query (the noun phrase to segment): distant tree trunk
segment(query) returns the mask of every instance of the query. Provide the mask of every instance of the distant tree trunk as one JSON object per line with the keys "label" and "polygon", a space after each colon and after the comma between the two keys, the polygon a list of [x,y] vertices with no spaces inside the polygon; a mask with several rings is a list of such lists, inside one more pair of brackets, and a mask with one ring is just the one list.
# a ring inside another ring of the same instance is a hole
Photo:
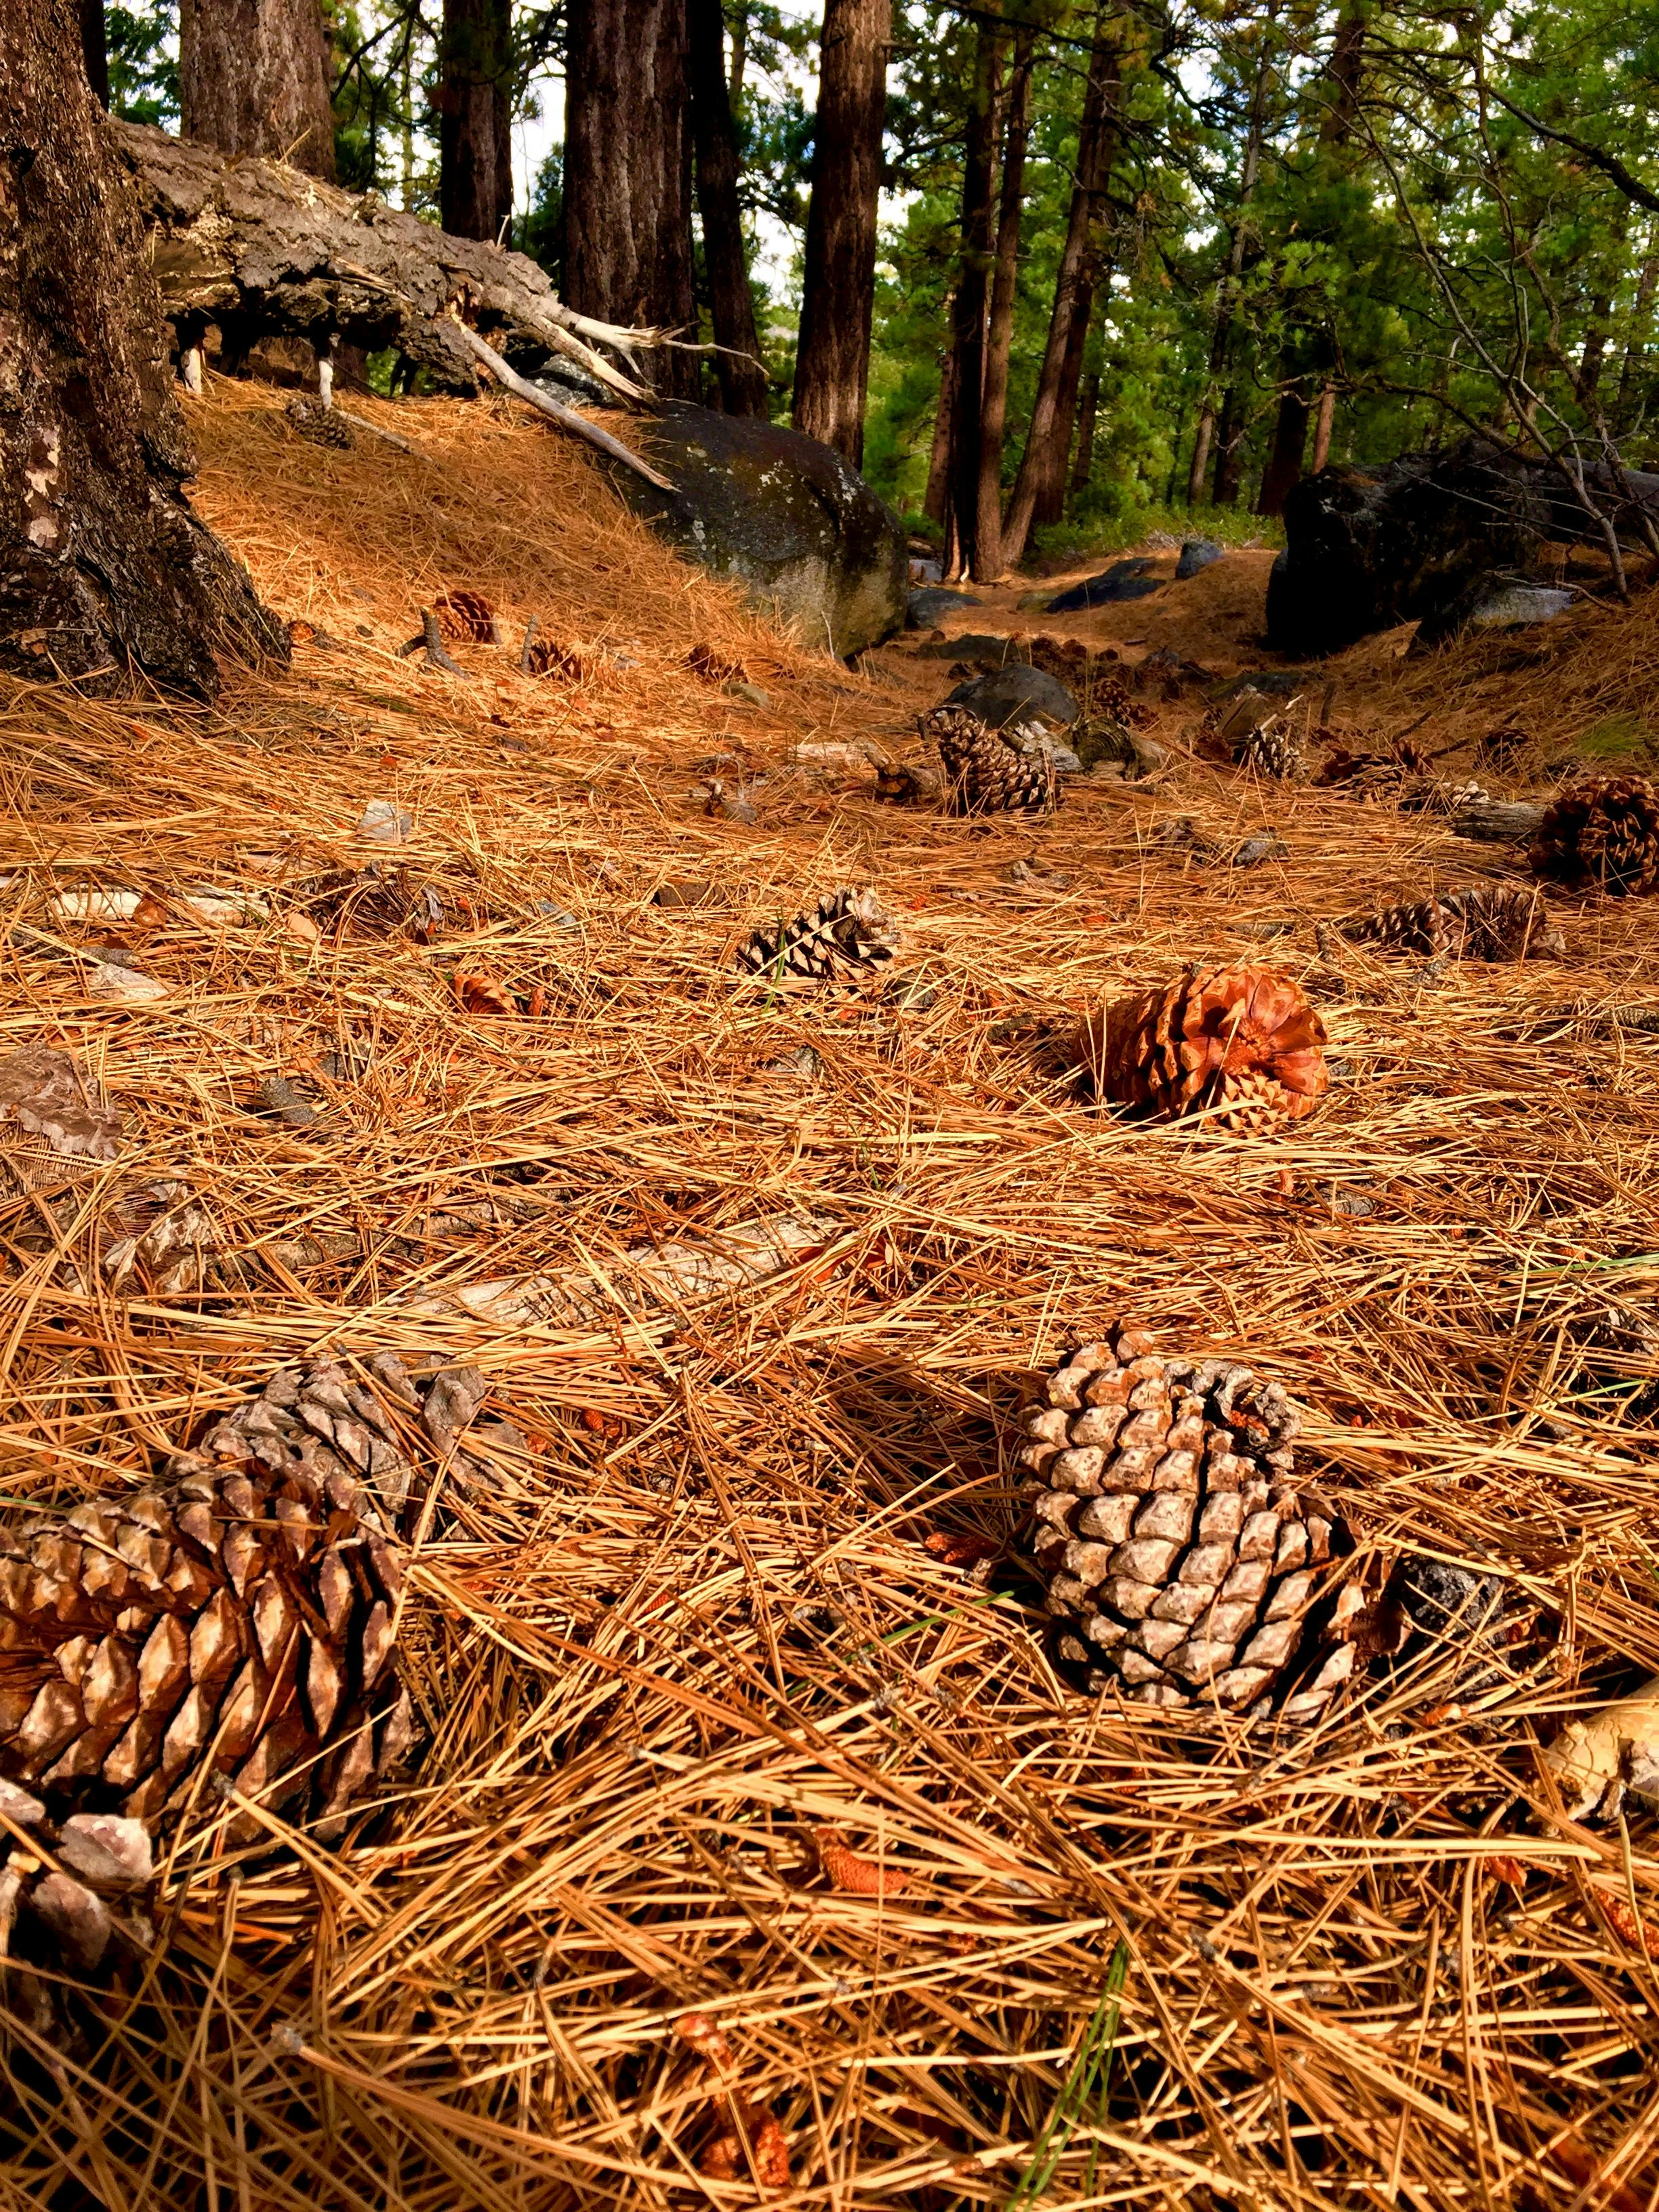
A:
{"label": "distant tree trunk", "polygon": [[1017,37],[1003,131],[1002,169],[981,414],[980,460],[975,532],[976,556],[981,572],[988,580],[1002,574],[1001,523],[1001,482],[1006,434],[1006,406],[1026,162],[1030,126],[1030,89],[1035,34],[1026,29]]}
{"label": "distant tree trunk", "polygon": [[1641,262],[1634,313],[1630,325],[1631,334],[1624,350],[1615,405],[1621,422],[1624,419],[1627,399],[1638,371],[1644,351],[1643,335],[1659,285],[1659,252],[1650,251]]}
{"label": "distant tree trunk", "polygon": [[229,155],[255,155],[286,160],[305,173],[331,181],[335,176],[333,123],[326,67],[326,49],[319,0],[179,0],[179,66],[182,133]]}
{"label": "distant tree trunk", "polygon": [[950,473],[951,434],[955,401],[956,362],[953,325],[954,296],[946,302],[946,317],[952,319],[941,362],[940,382],[923,511],[927,519],[942,524],[946,521],[950,507],[951,477]]}
{"label": "distant tree trunk", "polygon": [[1333,433],[1336,394],[1334,385],[1328,381],[1322,389],[1315,424],[1310,472],[1316,474],[1328,466]]}
{"label": "distant tree trunk", "polygon": [[986,356],[986,321],[994,241],[993,182],[995,162],[996,109],[1000,64],[1000,31],[994,16],[981,16],[976,27],[970,98],[966,121],[960,224],[961,260],[955,299],[953,351],[957,365],[951,438],[951,501],[963,572],[976,581],[990,580],[978,535]]}
{"label": "distant tree trunk", "polygon": [[720,0],[688,0],[690,100],[697,183],[714,342],[725,350],[714,356],[723,409],[732,415],[761,416],[767,412],[768,380],[760,356],[738,194],[739,166],[732,102],[725,66],[723,10]]}
{"label": "distant tree trunk", "polygon": [[[696,315],[690,224],[691,146],[688,112],[685,0],[570,0],[567,40],[567,112],[563,183],[565,219],[564,297],[575,311],[611,324],[651,325],[695,337]],[[667,348],[653,357],[659,390],[675,396],[696,397],[697,356]]]}
{"label": "distant tree trunk", "polygon": [[1217,426],[1215,473],[1212,500],[1215,506],[1237,506],[1240,497],[1244,453],[1243,398],[1236,384],[1230,384],[1223,393]]}
{"label": "distant tree trunk", "polygon": [[1086,489],[1091,476],[1093,449],[1102,378],[1097,372],[1085,376],[1081,389],[1080,410],[1075,452],[1069,484],[1069,496],[1073,501]]}
{"label": "distant tree trunk", "polygon": [[[1082,352],[1078,326],[1085,336],[1095,280],[1094,233],[1115,145],[1115,115],[1120,80],[1115,27],[1108,20],[1107,0],[1103,0],[1092,45],[1079,134],[1078,169],[1058,270],[1048,333],[1022,461],[1004,520],[1002,553],[1005,562],[1013,564],[1024,556],[1041,490],[1054,467],[1052,448],[1062,419],[1068,435]],[[1063,483],[1066,447],[1061,446],[1058,468]],[[1064,389],[1068,367],[1072,380],[1068,403]]]}
{"label": "distant tree trunk", "polygon": [[1272,445],[1255,510],[1262,516],[1282,514],[1287,494],[1302,477],[1310,411],[1306,383],[1299,381],[1286,387],[1281,396]]}
{"label": "distant tree trunk", "polygon": [[[1267,93],[1271,79],[1272,49],[1264,39],[1252,92],[1237,201],[1231,234],[1227,266],[1218,284],[1207,381],[1201,402],[1188,494],[1188,508],[1197,506],[1202,496],[1204,478],[1218,425],[1217,402],[1227,382],[1233,347],[1237,296],[1249,249],[1249,214],[1259,179]],[[1229,386],[1223,406],[1224,428],[1217,459],[1217,503],[1235,503],[1243,457],[1233,458],[1237,430],[1225,419],[1234,398]],[[1220,487],[1231,484],[1231,499],[1224,502]],[[1278,10],[1269,9],[1269,22]]]}
{"label": "distant tree trunk", "polygon": [[440,216],[441,228],[453,234],[481,240],[502,240],[512,211],[511,119],[512,42],[511,0],[444,0],[440,50]]}
{"label": "distant tree trunk", "polygon": [[79,0],[79,10],[82,50],[88,82],[100,105],[107,109],[109,103],[109,89],[106,28],[103,0]]}
{"label": "distant tree trunk", "polygon": [[891,0],[825,0],[804,264],[803,295],[793,402],[793,427],[833,447],[856,469],[861,463],[872,323]]}
{"label": "distant tree trunk", "polygon": [[8,0],[0,11],[0,144],[11,151],[0,194],[0,325],[7,331],[5,408],[0,410],[0,669],[48,681],[58,674],[108,687],[139,669],[158,684],[209,696],[218,689],[217,656],[287,655],[284,634],[259,605],[244,574],[191,513],[181,490],[195,464],[168,366],[168,340],[132,188],[83,73],[78,0]]}
{"label": "distant tree trunk", "polygon": [[1604,364],[1611,306],[1611,300],[1604,295],[1592,301],[1591,313],[1577,378],[1577,395],[1581,404],[1589,410],[1595,404]]}
{"label": "distant tree trunk", "polygon": [[1033,525],[1048,526],[1060,520],[1064,508],[1067,463],[1069,459],[1093,301],[1093,283],[1089,299],[1073,316],[1062,363],[1053,433],[1048,445],[1033,507]]}

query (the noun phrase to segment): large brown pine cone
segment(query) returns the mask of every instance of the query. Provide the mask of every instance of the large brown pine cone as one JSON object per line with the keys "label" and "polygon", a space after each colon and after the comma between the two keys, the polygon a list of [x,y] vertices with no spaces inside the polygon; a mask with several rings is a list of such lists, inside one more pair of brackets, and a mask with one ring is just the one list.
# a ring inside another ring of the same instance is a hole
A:
{"label": "large brown pine cone", "polygon": [[[153,1826],[218,1808],[205,1787],[214,1774],[270,1809],[308,1820],[325,1839],[337,1832],[347,1808],[404,1756],[410,1738],[410,1706],[399,1679],[394,1632],[403,1573],[396,1528],[410,1498],[414,1468],[383,1400],[325,1359],[278,1376],[256,1398],[214,1424],[195,1449],[173,1455],[155,1486],[123,1498],[89,1500],[68,1513],[21,1511],[0,1524],[0,1774],[31,1787],[93,1798]],[[475,1370],[445,1370],[415,1386],[392,1355],[379,1355],[370,1368],[386,1396],[400,1401],[441,1453],[449,1453],[484,1394]],[[245,1814],[237,1832],[260,1832]]]}
{"label": "large brown pine cone", "polygon": [[0,1961],[15,1962],[20,1956],[62,1971],[94,1972],[113,1945],[142,1954],[154,1942],[154,1929],[141,1901],[154,1876],[151,1838],[142,1823],[120,1815],[72,1814],[58,1827],[42,1799],[9,1782],[0,1780]]}
{"label": "large brown pine cone", "polygon": [[1616,896],[1650,894],[1659,890],[1659,787],[1645,778],[1628,774],[1592,777],[1564,791],[1545,813],[1529,852],[1533,870],[1574,885],[1594,886]]}
{"label": "large brown pine cone", "polygon": [[1208,1111],[1231,1128],[1260,1132],[1311,1113],[1329,1085],[1323,1054],[1326,1035],[1321,1018],[1296,983],[1270,968],[1196,969],[1169,986],[1118,1000],[1089,1018],[1079,1042],[1086,1076],[1096,1097],[1170,1117]]}
{"label": "large brown pine cone", "polygon": [[923,738],[937,745],[945,780],[949,811],[963,815],[1006,811],[1051,811],[1058,802],[1058,789],[1052,757],[1037,747],[1027,752],[1001,731],[994,730],[965,708],[944,704],[921,718],[919,726]]}
{"label": "large brown pine cone", "polygon": [[1298,1413],[1280,1388],[1222,1359],[1159,1358],[1145,1335],[1120,1330],[1111,1344],[1085,1346],[1048,1376],[1044,1401],[1027,1412],[1022,1463],[1033,1473],[1034,1549],[1063,1658],[1087,1667],[1091,1688],[1115,1687],[1136,1701],[1173,1707],[1212,1701],[1228,1710],[1275,1709],[1292,1721],[1313,1717],[1354,1669],[1351,1632],[1370,1607],[1364,1589],[1338,1564],[1354,1547],[1340,1516],[1292,1481]]}

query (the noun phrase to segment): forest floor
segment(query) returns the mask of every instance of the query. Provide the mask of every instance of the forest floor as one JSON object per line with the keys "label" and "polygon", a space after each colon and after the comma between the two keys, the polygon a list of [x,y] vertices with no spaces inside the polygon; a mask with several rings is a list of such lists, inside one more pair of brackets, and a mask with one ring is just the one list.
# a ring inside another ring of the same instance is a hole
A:
{"label": "forest floor", "polygon": [[[1659,2188],[1659,1837],[1651,1814],[1601,1832],[1550,1808],[1534,1755],[1565,1711],[1659,1669],[1659,1528],[1638,1354],[1590,1374],[1572,1346],[1659,1290],[1659,1039],[1627,1017],[1659,1006],[1659,902],[1555,899],[1566,958],[1498,968],[1351,957],[1323,1009],[1338,1073],[1321,1113],[1270,1142],[1085,1113],[1032,1048],[1036,1030],[1202,958],[1317,969],[1316,920],[1516,872],[1504,848],[1458,841],[1440,816],[1255,781],[1193,756],[1204,695],[1148,698],[1172,765],[1148,783],[1079,779],[1053,819],[965,822],[878,806],[859,747],[917,753],[913,720],[955,680],[927,637],[883,647],[858,675],[794,650],[623,514],[581,453],[494,404],[353,403],[419,448],[304,443],[268,388],[215,383],[192,414],[204,464],[195,496],[302,640],[288,674],[235,679],[211,710],[15,688],[0,703],[9,973],[3,1041],[68,1044],[125,1117],[120,1169],[186,1182],[240,1285],[125,1298],[27,1260],[11,1285],[3,1486],[53,1498],[126,1486],[288,1359],[392,1348],[477,1361],[523,1451],[421,1547],[404,1641],[428,1745],[413,1779],[337,1851],[239,1857],[218,1830],[173,1862],[154,1984],[0,2156],[7,2203],[407,2212],[755,2202],[697,2169],[720,2119],[702,2014],[722,2029],[751,2118],[781,2127],[792,2205],[1639,2207]],[[1055,1674],[1018,1549],[1012,1419],[1035,1371],[1121,1316],[1279,1378],[1306,1409],[1302,1461],[1370,1544],[1489,1565],[1565,1619],[1559,1671],[1490,1704],[1355,1702],[1287,1741],[1087,1698]],[[1659,607],[1642,603],[1414,660],[1381,638],[1317,672],[1339,735],[1412,738],[1460,778],[1480,734],[1518,721],[1534,741],[1505,796],[1563,748],[1626,749],[1659,725]],[[1255,664],[1267,554],[1241,553],[1166,595],[1061,623],[999,593],[960,627],[1079,631],[1130,662],[1164,643],[1221,676]],[[736,941],[846,884],[873,884],[903,926],[899,983],[831,999],[732,993]],[[295,933],[282,887],[307,872],[395,862],[443,901],[434,941]],[[663,1313],[636,1254],[751,1226],[796,1256],[744,1293]],[[510,646],[454,645],[459,678],[396,653],[443,587],[487,595]],[[521,678],[514,647],[529,617],[574,651],[564,677]],[[303,1129],[252,1110],[271,1077],[310,1083],[321,1110]],[[96,995],[95,944],[159,987],[147,1001]],[[744,784],[753,823],[708,812],[710,775]],[[149,893],[137,915],[76,920],[96,890]],[[362,834],[374,801],[410,822],[395,848]],[[1236,868],[1223,857],[1262,831],[1283,856]],[[586,1303],[525,1293],[550,1275]]]}

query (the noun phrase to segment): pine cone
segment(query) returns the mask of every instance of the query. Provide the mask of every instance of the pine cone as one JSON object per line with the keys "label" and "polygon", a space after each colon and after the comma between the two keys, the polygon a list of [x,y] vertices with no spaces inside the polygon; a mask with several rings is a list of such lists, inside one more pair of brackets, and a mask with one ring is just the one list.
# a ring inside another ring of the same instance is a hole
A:
{"label": "pine cone", "polygon": [[1306,781],[1309,771],[1305,751],[1298,737],[1284,718],[1274,717],[1251,729],[1234,748],[1235,765],[1267,779],[1295,782]]}
{"label": "pine cone", "polygon": [[742,971],[769,983],[847,981],[860,971],[892,958],[898,942],[896,928],[880,905],[873,890],[843,890],[823,897],[814,911],[799,915],[772,932],[757,931],[736,953],[734,964]]}
{"label": "pine cone", "polygon": [[122,1126],[119,1113],[95,1098],[70,1054],[36,1042],[0,1057],[0,1194],[60,1190],[96,1173],[99,1166],[117,1158]]}
{"label": "pine cone", "polygon": [[[272,1812],[287,1808],[325,1839],[337,1833],[348,1808],[404,1756],[410,1739],[410,1705],[400,1684],[393,1625],[404,1577],[396,1530],[415,1472],[379,1399],[325,1359],[275,1377],[258,1398],[214,1424],[196,1449],[173,1455],[155,1486],[122,1498],[88,1500],[68,1514],[22,1512],[0,1526],[0,1773],[48,1790],[94,1793],[149,1826],[173,1824],[195,1806],[217,1810],[204,1788],[214,1773]],[[370,1362],[377,1382],[418,1418],[439,1452],[447,1454],[484,1393],[475,1370],[441,1371],[419,1392],[391,1354]],[[239,1834],[262,1832],[244,1815]]]}
{"label": "pine cone", "polygon": [[1091,1690],[1114,1686],[1135,1701],[1176,1707],[1211,1699],[1228,1711],[1275,1709],[1289,1720],[1311,1719],[1352,1671],[1356,1653],[1349,1637],[1367,1601],[1352,1577],[1334,1589],[1334,1563],[1354,1547],[1346,1524],[1315,1495],[1294,1488],[1293,1443],[1300,1418],[1281,1388],[1221,1359],[1159,1358],[1145,1335],[1121,1330],[1111,1346],[1088,1345],[1048,1377],[1045,1402],[1027,1412],[1020,1462],[1034,1474],[1035,1553],[1063,1658],[1088,1667]]}
{"label": "pine cone", "polygon": [[[71,1815],[58,1828],[41,1799],[14,1784],[0,1780],[0,1812],[8,1826],[0,1834],[0,1960],[13,1966],[20,1960],[70,1973],[96,1973],[113,1947],[143,1954],[155,1944],[155,1929],[139,1900],[155,1878],[150,1835],[142,1823],[126,1817],[84,1814]],[[58,1863],[49,1871],[43,1857],[19,1841],[15,1830]]]}
{"label": "pine cone", "polygon": [[1370,916],[1351,916],[1337,922],[1336,930],[1351,944],[1370,944],[1409,953],[1493,962],[1518,960],[1529,957],[1561,957],[1565,949],[1562,932],[1552,926],[1540,895],[1514,884],[1490,884],[1413,902],[1401,902]]}
{"label": "pine cone", "polygon": [[446,591],[438,596],[434,605],[441,634],[446,639],[496,645],[503,642],[496,615],[491,603],[481,594],[469,590]]}
{"label": "pine cone", "polygon": [[1659,889],[1659,788],[1646,778],[1628,774],[1589,778],[1562,793],[1546,812],[1528,855],[1534,871],[1575,885],[1596,886],[1613,896],[1647,895]]}
{"label": "pine cone", "polygon": [[319,399],[302,394],[289,398],[285,411],[292,428],[313,441],[342,449],[350,449],[356,442],[350,426],[331,407],[325,407]]}
{"label": "pine cone", "polygon": [[923,739],[937,744],[947,787],[947,805],[952,813],[972,814],[1005,811],[1052,811],[1058,802],[1058,790],[1052,757],[1038,747],[1025,752],[1003,732],[993,730],[967,708],[945,704],[921,717],[919,726]]}
{"label": "pine cone", "polygon": [[1100,1100],[1145,1109],[1163,1118],[1211,1111],[1224,1127],[1259,1133],[1311,1113],[1329,1084],[1322,1051],[1327,1036],[1321,1018],[1295,981],[1269,968],[1194,969],[1173,984],[1114,1002],[1088,1019],[1079,1043],[1092,1093]]}

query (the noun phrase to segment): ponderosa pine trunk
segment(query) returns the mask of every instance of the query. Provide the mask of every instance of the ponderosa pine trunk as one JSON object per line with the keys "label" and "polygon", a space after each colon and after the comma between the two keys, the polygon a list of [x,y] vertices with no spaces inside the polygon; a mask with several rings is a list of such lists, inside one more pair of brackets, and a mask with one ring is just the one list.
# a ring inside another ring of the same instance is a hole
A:
{"label": "ponderosa pine trunk", "polygon": [[732,415],[761,416],[766,415],[768,383],[755,319],[738,191],[739,160],[724,50],[724,17],[720,0],[688,0],[689,82],[698,204],[702,222],[713,339],[720,350],[714,356],[723,410]]}
{"label": "ponderosa pine trunk", "polygon": [[861,462],[872,325],[891,0],[825,0],[804,264],[803,296],[792,409],[794,428],[833,447],[856,469]]}
{"label": "ponderosa pine trunk", "polygon": [[103,0],[78,0],[82,55],[88,85],[100,105],[107,110],[109,104],[107,33]]}
{"label": "ponderosa pine trunk", "polygon": [[981,16],[975,35],[974,64],[965,131],[960,222],[961,257],[955,298],[953,352],[957,365],[951,438],[951,501],[960,573],[981,583],[990,580],[983,555],[998,550],[981,547],[978,533],[981,473],[981,434],[986,364],[986,326],[994,251],[996,107],[1000,65],[1000,28],[994,17]]}
{"label": "ponderosa pine trunk", "polygon": [[1335,386],[1328,381],[1322,390],[1316,412],[1311,460],[1311,472],[1316,474],[1328,465],[1333,434],[1336,398]]}
{"label": "ponderosa pine trunk", "polygon": [[[689,127],[685,0],[571,0],[568,27],[567,112],[563,183],[565,215],[564,300],[578,312],[601,322],[667,328],[694,338],[696,317],[690,222],[691,144]],[[669,349],[653,356],[659,391],[695,398],[697,356]]]}
{"label": "ponderosa pine trunk", "polygon": [[182,132],[228,155],[258,155],[283,160],[307,173],[333,181],[336,169],[325,41],[319,0],[179,0],[179,64]]}
{"label": "ponderosa pine trunk", "polygon": [[[1218,428],[1217,403],[1229,382],[1237,298],[1249,247],[1249,216],[1259,179],[1267,101],[1272,71],[1272,46],[1264,38],[1253,87],[1237,207],[1230,236],[1228,261],[1218,289],[1207,380],[1200,402],[1188,494],[1188,508],[1196,507],[1201,499],[1212,438]],[[1236,501],[1242,458],[1232,455],[1236,430],[1224,438],[1215,460],[1218,486],[1232,481],[1232,499]],[[1229,387],[1223,405],[1224,416],[1232,406],[1234,395]],[[1267,21],[1271,24],[1278,13],[1276,4],[1269,9]]]}
{"label": "ponderosa pine trunk", "polygon": [[1068,488],[1068,497],[1073,501],[1088,486],[1091,474],[1094,441],[1102,380],[1098,371],[1084,376],[1075,447]]}
{"label": "ponderosa pine trunk", "polygon": [[1281,394],[1272,443],[1255,509],[1262,517],[1282,514],[1286,496],[1303,475],[1308,432],[1311,410],[1307,384],[1300,381],[1287,386]]}
{"label": "ponderosa pine trunk", "polygon": [[944,525],[949,518],[951,501],[951,437],[955,401],[954,295],[946,300],[947,337],[941,361],[939,392],[937,404],[923,512],[927,519]]}
{"label": "ponderosa pine trunk", "polygon": [[511,0],[444,0],[440,48],[440,216],[441,229],[455,236],[505,243],[512,211],[511,95],[513,66]]}
{"label": "ponderosa pine trunk", "polygon": [[1026,161],[1030,126],[1030,87],[1035,34],[1026,29],[1017,38],[1003,131],[1002,169],[980,423],[980,460],[975,544],[978,568],[988,581],[1002,574],[1001,491],[1007,397]]}
{"label": "ponderosa pine trunk", "polygon": [[77,0],[8,0],[0,12],[0,143],[13,151],[0,188],[0,325],[7,330],[6,406],[0,413],[0,667],[15,675],[117,684],[136,667],[157,684],[208,696],[218,689],[217,656],[287,655],[284,634],[258,605],[246,575],[192,514],[181,490],[195,464],[169,367],[169,346],[134,195],[83,72]]}
{"label": "ponderosa pine trunk", "polygon": [[[1068,446],[1061,445],[1056,462],[1054,449],[1062,416],[1067,441],[1095,281],[1095,233],[1115,144],[1115,119],[1120,74],[1116,24],[1103,0],[1096,24],[1079,131],[1077,173],[1057,274],[1052,314],[1025,446],[1003,525],[1001,556],[1010,566],[1022,558],[1033,525],[1039,495],[1057,470],[1062,485]],[[1072,377],[1069,403],[1064,390],[1068,372]]]}
{"label": "ponderosa pine trunk", "polygon": [[1215,469],[1212,502],[1218,507],[1237,505],[1241,495],[1243,459],[1244,408],[1237,382],[1230,384],[1223,395],[1217,426]]}

